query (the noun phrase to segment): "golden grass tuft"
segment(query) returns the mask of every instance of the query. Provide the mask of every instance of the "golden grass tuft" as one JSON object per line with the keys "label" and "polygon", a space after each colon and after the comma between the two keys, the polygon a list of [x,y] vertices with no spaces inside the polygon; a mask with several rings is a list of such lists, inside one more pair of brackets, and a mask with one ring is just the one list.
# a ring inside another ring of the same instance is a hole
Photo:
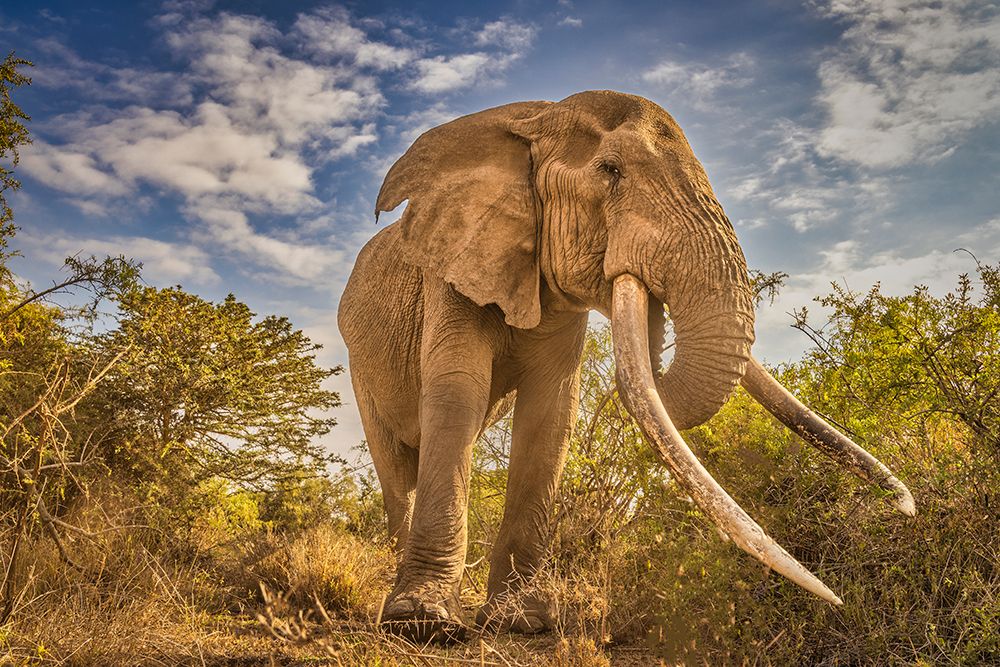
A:
{"label": "golden grass tuft", "polygon": [[556,643],[554,654],[547,667],[610,667],[611,661],[603,651],[597,647],[592,639],[579,636],[575,636],[571,638],[562,638]]}
{"label": "golden grass tuft", "polygon": [[[168,573],[142,545],[133,540],[134,534],[119,534],[103,540],[105,549],[78,549],[77,557],[82,570],[60,567],[58,552],[50,541],[40,539],[25,545],[28,556],[19,571],[21,601],[0,633],[0,646],[11,664],[138,665],[167,665],[197,659],[203,654],[207,613],[181,594],[177,584],[186,576],[179,572]],[[0,664],[5,664],[0,652]]]}
{"label": "golden grass tuft", "polygon": [[303,607],[311,607],[317,598],[329,614],[344,618],[358,619],[373,618],[377,613],[377,606],[388,589],[395,562],[392,551],[387,547],[372,544],[333,526],[322,524],[307,530],[260,561],[248,574],[283,593],[290,603]]}

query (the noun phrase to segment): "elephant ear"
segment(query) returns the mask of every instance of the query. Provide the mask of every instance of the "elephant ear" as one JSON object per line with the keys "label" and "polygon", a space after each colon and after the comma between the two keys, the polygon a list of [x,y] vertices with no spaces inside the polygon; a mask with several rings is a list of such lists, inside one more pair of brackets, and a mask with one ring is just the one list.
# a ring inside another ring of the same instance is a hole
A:
{"label": "elephant ear", "polygon": [[423,133],[390,169],[381,188],[374,212],[388,211],[409,200],[402,218],[403,260],[437,274],[479,305],[495,303],[503,310],[507,324],[522,328],[534,328],[540,320],[538,239],[539,221],[532,180],[529,142],[509,130],[511,122],[533,116],[551,103],[543,102],[523,102],[498,107],[456,119]]}

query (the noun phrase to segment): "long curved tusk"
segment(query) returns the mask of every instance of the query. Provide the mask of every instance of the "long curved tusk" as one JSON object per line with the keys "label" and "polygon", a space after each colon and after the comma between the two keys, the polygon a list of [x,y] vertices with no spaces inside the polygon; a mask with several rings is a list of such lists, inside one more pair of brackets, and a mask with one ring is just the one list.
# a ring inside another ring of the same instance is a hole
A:
{"label": "long curved tusk", "polygon": [[906,516],[915,516],[916,510],[913,498],[909,490],[883,463],[835,429],[792,395],[755,359],[750,358],[742,383],[749,393],[766,409],[789,428],[807,442],[861,478],[876,484],[883,489],[893,494],[893,506]]}
{"label": "long curved tusk", "polygon": [[634,276],[624,274],[615,278],[613,291],[612,328],[616,365],[620,384],[628,394],[627,403],[630,411],[658,455],[678,482],[715,524],[719,527],[744,551],[805,589],[836,605],[842,604],[841,599],[763,531],[708,473],[677,431],[661,402],[654,383],[648,349],[647,307],[648,295],[645,286]]}

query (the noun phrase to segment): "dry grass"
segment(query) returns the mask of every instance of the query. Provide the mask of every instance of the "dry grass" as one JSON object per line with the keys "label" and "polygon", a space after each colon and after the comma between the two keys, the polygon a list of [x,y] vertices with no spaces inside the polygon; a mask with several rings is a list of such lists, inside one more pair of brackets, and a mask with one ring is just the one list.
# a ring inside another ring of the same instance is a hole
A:
{"label": "dry grass", "polygon": [[[145,528],[128,528],[100,533],[97,539],[70,541],[79,571],[62,564],[54,544],[44,538],[27,545],[17,574],[21,602],[0,633],[0,665],[269,665],[273,664],[394,665],[462,665],[598,667],[610,664],[608,654],[591,639],[558,633],[532,637],[471,631],[468,641],[455,646],[417,645],[376,630],[375,621],[394,569],[394,556],[389,548],[363,540],[338,527],[322,524],[289,539],[263,531],[220,545],[195,534],[191,545],[165,544],[160,534]],[[632,649],[623,651],[624,664],[651,664]],[[74,518],[86,526],[88,511],[80,511]],[[471,589],[466,595],[474,605],[482,601]]]}
{"label": "dry grass", "polygon": [[[67,567],[47,537],[23,545],[17,576],[18,608],[0,631],[0,664],[133,665],[470,665],[580,667],[671,664],[1000,665],[1000,536],[996,533],[995,475],[965,476],[971,468],[957,452],[948,460],[912,461],[907,474],[922,512],[913,520],[901,520],[863,486],[834,474],[809,452],[795,452],[774,466],[766,458],[749,462],[739,454],[715,455],[711,465],[774,535],[842,594],[847,604],[838,610],[816,601],[724,543],[691,505],[671,493],[655,499],[656,514],[631,519],[609,532],[594,532],[584,496],[574,499],[581,511],[562,517],[548,564],[527,593],[556,599],[557,627],[552,634],[528,637],[471,629],[466,642],[455,646],[416,645],[378,631],[375,622],[394,569],[394,555],[384,544],[327,524],[286,536],[259,527],[240,535],[191,534],[188,541],[147,528],[132,527],[96,532],[101,523],[126,526],[141,522],[122,508],[109,518],[109,508],[131,506],[119,498],[93,502],[66,515],[96,533],[95,539],[68,536],[66,541],[81,569]],[[463,595],[469,619],[482,600],[486,561],[470,569]],[[773,467],[796,470],[794,483],[764,474]],[[0,538],[0,555],[10,552]]]}
{"label": "dry grass", "polygon": [[[602,493],[576,493],[558,525],[550,559],[527,593],[557,600],[557,627],[552,634],[528,637],[471,629],[467,641],[454,646],[416,645],[377,631],[375,620],[393,574],[395,557],[382,538],[367,538],[327,523],[287,536],[257,526],[238,534],[206,528],[181,535],[134,527],[97,533],[99,526],[142,524],[121,498],[97,499],[65,516],[98,534],[92,541],[68,535],[67,544],[82,569],[67,568],[50,539],[25,543],[16,575],[21,596],[16,612],[0,630],[0,664],[139,665],[259,665],[282,664],[384,665],[470,665],[580,667],[671,664],[1000,665],[1000,540],[995,475],[985,473],[957,447],[934,450],[927,460],[895,461],[914,490],[921,511],[913,520],[897,517],[868,488],[838,473],[808,450],[787,448],[787,438],[770,434],[771,424],[741,418],[739,428],[750,431],[747,441],[775,443],[750,458],[741,448],[714,448],[713,439],[740,442],[736,422],[715,422],[712,432],[691,434],[718,476],[775,537],[837,590],[848,604],[838,610],[813,599],[725,543],[692,505],[670,490],[655,486],[629,514],[595,522],[608,503]],[[469,568],[462,597],[469,619],[482,600],[488,560]],[[471,558],[488,551],[496,518],[479,503]],[[0,534],[0,555],[9,552]]]}
{"label": "dry grass", "polygon": [[8,660],[17,663],[98,665],[103,664],[174,664],[177,660],[194,661],[204,654],[203,644],[211,638],[203,629],[209,620],[207,613],[181,594],[177,584],[186,577],[180,572],[168,573],[144,547],[128,539],[128,535],[105,541],[104,548],[92,547],[76,559],[83,565],[80,571],[62,567],[55,547],[43,539],[28,545],[28,557],[18,575],[22,583],[21,602],[0,636]]}

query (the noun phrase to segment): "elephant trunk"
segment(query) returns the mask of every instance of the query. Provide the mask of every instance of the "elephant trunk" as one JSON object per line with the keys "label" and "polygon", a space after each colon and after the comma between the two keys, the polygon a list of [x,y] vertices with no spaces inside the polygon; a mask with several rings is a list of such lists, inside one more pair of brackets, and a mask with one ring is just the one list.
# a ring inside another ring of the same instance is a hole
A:
{"label": "elephant trunk", "polygon": [[[675,351],[673,359],[666,371],[655,378],[655,384],[660,398],[678,428],[682,430],[694,427],[706,421],[717,412],[740,381],[745,371],[753,338],[753,319],[733,305],[716,305],[693,312],[689,309],[670,309],[675,335]],[[665,323],[662,304],[653,303],[649,310],[649,320],[658,336]],[[653,346],[650,351],[654,355],[659,351]]]}
{"label": "elephant trunk", "polygon": [[[675,335],[673,359],[665,373],[656,375],[656,385],[660,398],[678,429],[682,430],[699,425],[714,415],[739,383],[745,371],[754,339],[754,313],[746,263],[731,226],[714,197],[699,196],[698,205],[680,209],[697,211],[681,226],[687,229],[669,246],[662,264],[664,278],[646,277],[654,298],[661,299],[667,304]],[[662,303],[650,303],[649,320],[656,343],[662,343],[665,320]],[[654,347],[649,352],[656,357],[662,350]],[[658,369],[658,359],[653,359],[654,369]]]}

